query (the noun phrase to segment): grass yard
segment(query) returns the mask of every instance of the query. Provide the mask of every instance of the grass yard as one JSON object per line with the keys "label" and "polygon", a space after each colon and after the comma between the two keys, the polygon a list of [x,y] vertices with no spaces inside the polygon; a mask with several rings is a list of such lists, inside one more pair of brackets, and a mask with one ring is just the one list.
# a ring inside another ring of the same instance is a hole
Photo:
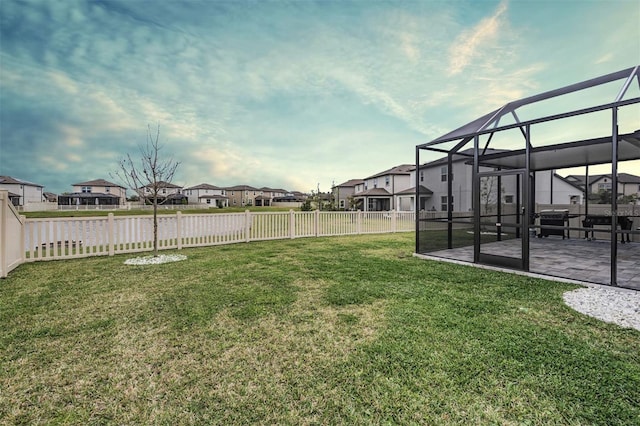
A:
{"label": "grass yard", "polygon": [[640,424],[640,333],[581,315],[562,303],[562,293],[575,286],[514,275],[413,258],[413,233],[396,234],[273,241],[183,250],[187,261],[151,266],[129,266],[122,264],[131,255],[24,264],[0,282],[0,424],[511,424]]}

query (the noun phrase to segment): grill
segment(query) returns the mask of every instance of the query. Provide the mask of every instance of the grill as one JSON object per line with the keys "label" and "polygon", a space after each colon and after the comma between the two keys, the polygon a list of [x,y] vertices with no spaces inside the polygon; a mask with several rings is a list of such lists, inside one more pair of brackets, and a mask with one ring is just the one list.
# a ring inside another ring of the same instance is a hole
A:
{"label": "grill", "polygon": [[[564,209],[559,209],[555,210],[541,210],[539,214],[540,222],[540,233],[538,234],[538,238],[547,237],[550,235],[556,235],[560,236],[564,239],[569,237],[568,227],[570,215],[568,214],[568,210]],[[545,228],[545,226],[564,227],[561,229]]]}

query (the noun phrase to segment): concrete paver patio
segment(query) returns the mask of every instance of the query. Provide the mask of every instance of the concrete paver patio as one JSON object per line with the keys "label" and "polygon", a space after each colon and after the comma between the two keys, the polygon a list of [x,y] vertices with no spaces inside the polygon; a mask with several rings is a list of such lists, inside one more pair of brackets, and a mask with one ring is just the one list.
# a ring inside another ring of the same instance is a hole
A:
{"label": "concrete paver patio", "polygon": [[[607,240],[590,241],[583,239],[573,238],[564,240],[560,237],[550,237],[546,238],[530,238],[530,267],[529,272],[538,274],[590,283],[610,285],[610,254],[611,242]],[[617,286],[640,290],[640,243],[630,243],[622,244],[618,243]],[[520,255],[521,239],[511,239],[506,241],[494,242],[482,245],[482,251],[507,256]],[[427,256],[449,259],[465,262],[473,263],[473,245],[449,250],[443,250],[427,253]]]}

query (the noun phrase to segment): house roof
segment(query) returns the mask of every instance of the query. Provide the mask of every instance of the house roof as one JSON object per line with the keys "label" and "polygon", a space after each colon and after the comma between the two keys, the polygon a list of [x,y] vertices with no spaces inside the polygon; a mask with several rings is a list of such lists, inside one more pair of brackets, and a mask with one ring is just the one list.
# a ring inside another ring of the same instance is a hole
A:
{"label": "house roof", "polygon": [[351,179],[339,185],[336,185],[336,187],[354,187],[359,184],[363,183],[365,181],[362,179]]}
{"label": "house roof", "polygon": [[246,190],[247,191],[256,191],[260,190],[256,188],[248,185],[235,185],[237,186],[226,187],[223,189],[227,190],[231,190],[236,191],[234,190],[242,191]]}
{"label": "house roof", "polygon": [[571,179],[567,177],[563,177],[556,173],[554,173],[554,177],[555,177],[570,185],[579,190],[583,191],[584,189],[584,184],[581,183]]}
{"label": "house roof", "polygon": [[[623,184],[628,183],[634,184],[636,183],[640,184],[640,176],[636,176],[631,174],[623,173],[618,173],[618,182]],[[601,175],[594,175],[592,178],[590,175],[590,185],[601,179],[606,178],[611,179],[612,175],[610,174],[603,174]],[[584,176],[582,180],[584,183]]]}
{"label": "house roof", "polygon": [[[158,188],[160,188],[181,189],[183,187],[178,185],[177,185],[164,181],[158,181],[157,184]],[[151,183],[140,188],[137,189],[140,189],[154,186]]]}
{"label": "house roof", "polygon": [[[396,195],[406,195],[415,194],[416,190],[415,187],[412,187],[396,193]],[[420,194],[432,195],[434,191],[432,191],[426,187],[421,185],[420,188]]]}
{"label": "house roof", "polygon": [[379,188],[373,188],[353,195],[356,198],[372,196],[389,196],[393,195],[386,190],[387,189]]}
{"label": "house roof", "polygon": [[115,187],[119,187],[125,189],[125,187],[108,181],[104,179],[94,179],[96,180],[92,180],[84,182],[76,183],[72,184],[72,186],[96,186]]}
{"label": "house roof", "polygon": [[365,178],[366,179],[370,179],[383,176],[390,175],[409,175],[415,168],[415,164],[402,164],[392,168]]}
{"label": "house roof", "polygon": [[28,181],[15,178],[8,176],[0,176],[0,184],[18,184],[32,186],[43,188],[45,186],[37,184]]}
{"label": "house roof", "polygon": [[186,188],[184,189],[189,190],[195,190],[204,189],[219,190],[223,188],[217,187],[217,186],[205,183],[201,183],[201,184],[192,187]]}

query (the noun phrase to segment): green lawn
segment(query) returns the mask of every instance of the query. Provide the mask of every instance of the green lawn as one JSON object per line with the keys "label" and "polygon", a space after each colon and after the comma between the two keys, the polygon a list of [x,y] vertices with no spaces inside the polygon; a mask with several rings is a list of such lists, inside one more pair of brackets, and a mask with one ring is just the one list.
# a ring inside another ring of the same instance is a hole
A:
{"label": "green lawn", "polygon": [[421,260],[412,257],[413,233],[288,240],[182,250],[188,260],[156,266],[124,266],[128,255],[24,264],[0,282],[0,424],[225,424],[640,424],[640,333],[581,315],[563,304],[561,294],[575,286],[456,265]]}

